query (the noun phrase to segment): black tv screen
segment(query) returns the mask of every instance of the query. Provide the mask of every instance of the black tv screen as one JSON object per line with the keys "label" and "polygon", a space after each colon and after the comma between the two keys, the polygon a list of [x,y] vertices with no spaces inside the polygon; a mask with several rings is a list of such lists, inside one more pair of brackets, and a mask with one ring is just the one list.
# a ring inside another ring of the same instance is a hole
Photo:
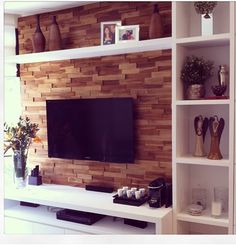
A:
{"label": "black tv screen", "polygon": [[49,157],[70,159],[102,161],[120,163],[134,163],[134,149],[133,126],[133,102],[132,98],[100,98],[96,99],[80,99],[58,100],[46,100],[47,120],[48,150],[48,155]]}

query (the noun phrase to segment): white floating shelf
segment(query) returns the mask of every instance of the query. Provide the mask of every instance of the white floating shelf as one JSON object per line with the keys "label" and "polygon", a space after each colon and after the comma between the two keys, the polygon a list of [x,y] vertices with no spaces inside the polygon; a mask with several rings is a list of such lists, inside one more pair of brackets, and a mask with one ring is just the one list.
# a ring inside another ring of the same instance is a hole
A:
{"label": "white floating shelf", "polygon": [[42,224],[50,225],[62,228],[69,229],[76,231],[80,231],[93,234],[100,234],[104,235],[117,234],[121,235],[128,234],[134,234],[138,235],[145,234],[155,234],[155,225],[152,223],[148,223],[148,226],[144,229],[134,227],[127,225],[123,223],[123,219],[118,219],[114,220],[112,216],[107,216],[99,221],[92,225],[87,225],[83,224],[75,223],[68,221],[60,220],[56,218],[56,213],[50,212],[46,206],[40,206],[35,208],[31,208],[18,205],[5,210],[5,216],[19,219]]}
{"label": "white floating shelf", "polygon": [[[127,205],[113,203],[113,195],[115,195],[115,191],[113,194],[98,192],[88,191],[82,188],[75,187],[62,185],[47,184],[43,184],[39,186],[33,186],[29,185],[23,189],[18,190],[12,185],[8,185],[5,191],[5,199],[20,201],[24,201],[33,203],[37,203],[41,205],[72,209],[76,210],[96,213],[119,217],[123,218],[127,218],[144,221],[155,223],[166,216],[172,213],[172,209],[163,207],[155,209],[148,207],[150,206],[146,203],[139,207]],[[99,204],[97,203],[99,198]]]}
{"label": "white floating shelf", "polygon": [[183,221],[195,223],[211,225],[224,227],[228,227],[229,225],[229,220],[227,214],[223,214],[222,217],[218,218],[215,218],[211,216],[211,213],[209,209],[206,209],[205,211],[204,209],[202,215],[198,216],[193,216],[187,213],[187,210],[178,214],[177,215],[177,219],[181,221]]}
{"label": "white floating shelf", "polygon": [[161,38],[159,39],[154,39],[139,41],[135,41],[124,43],[120,43],[112,45],[97,46],[78,48],[61,50],[44,52],[19,55],[8,57],[6,59],[6,63],[18,63],[16,64],[32,63],[50,61],[55,61],[72,59],[76,59],[96,57],[114,55],[140,52],[160,50],[168,49],[172,49],[172,38]]}
{"label": "white floating shelf", "polygon": [[214,46],[218,46],[229,45],[230,38],[230,34],[228,33],[224,33],[222,34],[217,34],[209,36],[200,36],[184,38],[180,38],[176,39],[176,43],[177,45],[181,45],[185,47],[192,47],[190,48],[197,47],[195,48],[201,47],[205,47],[210,46],[210,47]]}
{"label": "white floating shelf", "polygon": [[227,156],[225,156],[226,158],[219,160],[215,160],[207,159],[207,157],[195,157],[190,154],[187,155],[179,157],[176,158],[176,162],[182,164],[186,164],[201,165],[214,166],[225,167],[229,167],[230,165],[231,164],[229,159],[227,159]]}
{"label": "white floating shelf", "polygon": [[205,100],[204,99],[202,100],[178,100],[176,101],[176,105],[228,105],[230,104],[230,100],[228,99],[215,99],[207,100],[209,99]]}

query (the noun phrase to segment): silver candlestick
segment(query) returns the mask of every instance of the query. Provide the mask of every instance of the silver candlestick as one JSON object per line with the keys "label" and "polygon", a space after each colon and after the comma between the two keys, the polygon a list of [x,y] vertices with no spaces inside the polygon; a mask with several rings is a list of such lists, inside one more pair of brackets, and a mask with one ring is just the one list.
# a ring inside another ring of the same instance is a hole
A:
{"label": "silver candlestick", "polygon": [[224,65],[220,65],[219,68],[218,75],[219,85],[224,86],[227,84],[227,75],[226,66]]}

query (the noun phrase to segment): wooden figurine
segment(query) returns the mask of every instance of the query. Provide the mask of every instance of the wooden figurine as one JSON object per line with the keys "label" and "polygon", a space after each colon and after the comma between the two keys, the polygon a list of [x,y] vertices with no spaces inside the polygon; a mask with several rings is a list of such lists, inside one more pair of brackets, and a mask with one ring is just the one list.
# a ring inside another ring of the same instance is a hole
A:
{"label": "wooden figurine", "polygon": [[220,140],[224,127],[225,123],[223,118],[220,118],[220,120],[218,120],[218,116],[214,115],[216,116],[210,118],[209,123],[209,128],[211,136],[211,142],[210,151],[208,155],[208,159],[217,160],[219,160],[223,158],[222,154],[221,154],[219,146],[220,144]]}
{"label": "wooden figurine", "polygon": [[202,157],[206,155],[205,151],[204,150],[204,145],[203,145],[205,138],[206,133],[208,126],[208,118],[204,117],[206,118],[203,119],[202,115],[198,115],[200,116],[195,117],[194,122],[195,134],[196,132],[195,150],[193,155],[195,156]]}

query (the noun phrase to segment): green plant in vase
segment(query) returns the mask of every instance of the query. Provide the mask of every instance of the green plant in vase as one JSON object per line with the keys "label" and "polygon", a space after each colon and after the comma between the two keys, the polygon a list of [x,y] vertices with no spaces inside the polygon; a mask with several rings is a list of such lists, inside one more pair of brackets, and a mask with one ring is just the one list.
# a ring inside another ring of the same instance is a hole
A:
{"label": "green plant in vase", "polygon": [[187,56],[183,64],[181,72],[181,80],[182,80],[184,84],[185,94],[187,99],[195,100],[198,99],[202,99],[205,95],[205,88],[204,83],[212,76],[213,62],[209,60],[205,60],[204,58],[191,55],[193,56]]}
{"label": "green plant in vase", "polygon": [[34,142],[38,143],[42,141],[37,135],[38,130],[39,132],[38,124],[32,123],[28,117],[25,118],[19,117],[19,122],[14,126],[9,126],[4,122],[4,131],[5,135],[4,140],[4,154],[10,149],[12,149],[13,153],[14,170],[15,176],[15,181],[18,188],[26,186],[27,170],[27,160],[29,148],[31,143]]}

